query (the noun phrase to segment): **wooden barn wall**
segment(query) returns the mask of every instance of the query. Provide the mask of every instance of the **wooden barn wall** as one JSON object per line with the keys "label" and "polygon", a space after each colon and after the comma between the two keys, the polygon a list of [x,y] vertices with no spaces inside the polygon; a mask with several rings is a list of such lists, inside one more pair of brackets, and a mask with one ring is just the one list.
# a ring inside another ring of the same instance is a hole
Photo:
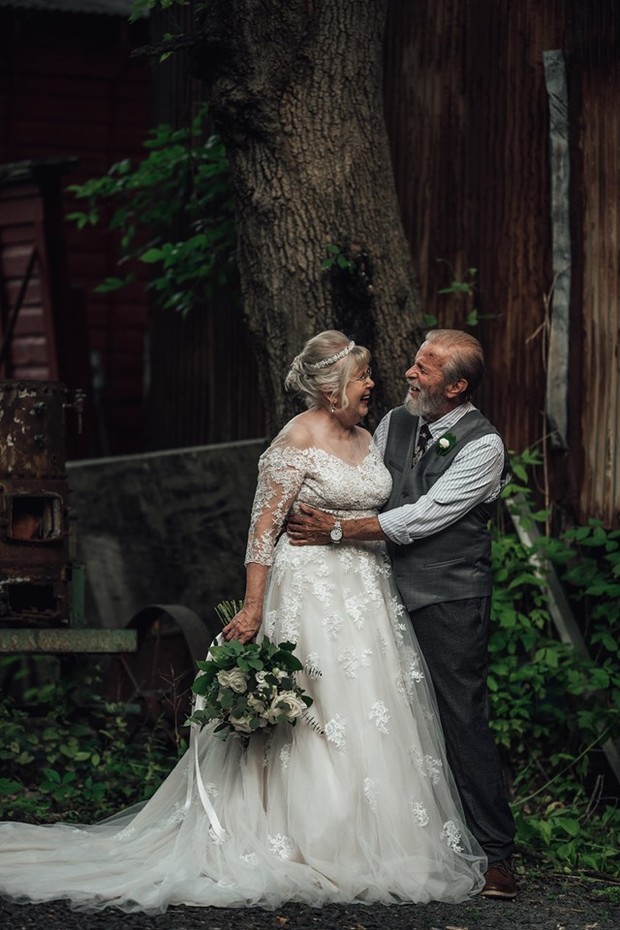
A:
{"label": "wooden barn wall", "polygon": [[[146,41],[144,28],[129,28],[124,20],[114,17],[0,9],[0,163],[34,159],[78,157],[78,163],[64,178],[65,186],[103,174],[112,163],[126,157],[136,158],[142,151],[141,143],[151,123],[150,66],[143,60],[130,59],[131,47]],[[87,421],[92,454],[132,452],[142,449],[144,343],[147,324],[147,305],[143,283],[114,295],[93,294],[94,287],[106,277],[117,273],[112,240],[97,229],[78,231],[72,223],[64,228],[68,259],[68,274],[74,303],[81,303],[86,319],[87,344],[64,347],[67,352],[99,352],[105,376],[99,422]],[[76,209],[76,200],[65,194],[64,211]]]}
{"label": "wooden barn wall", "polygon": [[[0,307],[2,311],[0,323],[0,342],[5,349],[4,341],[10,339],[7,343],[4,360],[0,368],[0,378],[57,380],[59,376],[48,269],[49,262],[44,232],[44,209],[39,187],[30,181],[18,186],[0,186]],[[21,296],[22,303],[10,338],[9,333],[12,322],[12,311]]]}
{"label": "wooden barn wall", "polygon": [[620,253],[620,7],[612,1],[586,4],[573,0],[571,7],[571,41],[570,68],[574,92],[576,165],[574,190],[575,211],[581,219],[579,228],[580,272],[576,277],[576,305],[580,309],[574,324],[582,349],[580,366],[575,359],[574,371],[581,402],[575,412],[584,441],[579,501],[581,514],[602,516],[609,525],[620,520]]}
{"label": "wooden barn wall", "polygon": [[[612,0],[587,5],[574,0],[522,0],[518,3],[493,0],[392,0],[386,39],[386,118],[404,224],[419,277],[426,312],[437,316],[440,325],[465,327],[467,301],[437,292],[476,267],[476,305],[481,313],[494,315],[472,330],[484,344],[489,372],[477,402],[503,433],[511,450],[538,447],[547,453],[550,499],[581,520],[593,515],[613,526],[620,510],[618,479],[618,287],[617,214],[619,111],[617,57],[600,48],[617,36],[620,13]],[[548,118],[543,52],[564,49],[568,69],[571,148],[573,275],[569,401],[569,453],[554,453],[548,448],[545,406],[546,299],[552,290]],[[597,437],[584,455],[583,435]],[[543,491],[544,472],[538,476]]]}
{"label": "wooden barn wall", "polygon": [[[263,436],[265,428],[264,405],[259,391],[257,365],[238,295],[231,290],[220,289],[185,318],[153,307],[150,324],[150,370],[147,412],[148,449],[167,449],[199,444],[251,439]],[[191,78],[188,54],[180,51],[154,69],[154,107],[156,123],[165,122],[177,127],[187,126],[196,114],[204,98],[203,83]],[[195,14],[190,6],[151,17],[151,37],[155,44],[167,33],[191,28]]]}

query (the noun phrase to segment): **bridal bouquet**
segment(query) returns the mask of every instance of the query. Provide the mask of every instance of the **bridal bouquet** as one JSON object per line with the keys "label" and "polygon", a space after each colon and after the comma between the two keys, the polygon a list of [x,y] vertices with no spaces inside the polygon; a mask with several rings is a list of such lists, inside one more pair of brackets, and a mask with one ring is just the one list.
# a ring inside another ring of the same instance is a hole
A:
{"label": "bridal bouquet", "polygon": [[296,673],[304,667],[294,654],[295,644],[290,642],[274,644],[265,636],[261,641],[243,644],[237,640],[210,646],[207,661],[198,661],[199,672],[191,688],[196,696],[193,712],[188,722],[202,726],[215,721],[214,734],[225,741],[231,733],[247,738],[254,732],[284,722],[294,725],[312,703],[311,699],[296,682]]}

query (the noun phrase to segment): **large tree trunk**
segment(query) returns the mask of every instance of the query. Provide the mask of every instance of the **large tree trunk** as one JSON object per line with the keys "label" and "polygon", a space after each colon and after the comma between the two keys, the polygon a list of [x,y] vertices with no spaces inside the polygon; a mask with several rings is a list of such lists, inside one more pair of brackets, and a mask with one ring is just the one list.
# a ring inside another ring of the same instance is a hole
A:
{"label": "large tree trunk", "polygon": [[[282,424],[292,411],[281,384],[289,363],[308,337],[325,328],[338,328],[372,349],[378,385],[373,419],[400,400],[404,392],[403,374],[422,326],[417,287],[401,225],[384,123],[382,92],[382,42],[387,0],[210,0],[204,12],[194,70],[205,80],[215,119],[231,159],[238,222],[239,264],[246,317],[255,343],[271,430]],[[351,268],[322,268],[332,245],[351,263]]]}

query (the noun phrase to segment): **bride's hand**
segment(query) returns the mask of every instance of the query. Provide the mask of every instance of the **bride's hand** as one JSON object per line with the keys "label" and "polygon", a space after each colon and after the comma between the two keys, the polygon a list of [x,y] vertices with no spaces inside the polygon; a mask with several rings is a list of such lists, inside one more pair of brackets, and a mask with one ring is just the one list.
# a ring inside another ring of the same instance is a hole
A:
{"label": "bride's hand", "polygon": [[303,503],[299,505],[302,512],[290,514],[287,521],[286,531],[292,545],[322,545],[331,543],[330,532],[334,525],[334,517]]}
{"label": "bride's hand", "polygon": [[227,641],[232,639],[236,639],[243,643],[247,643],[254,638],[260,627],[262,620],[262,612],[260,608],[246,603],[244,606],[223,629],[222,633]]}

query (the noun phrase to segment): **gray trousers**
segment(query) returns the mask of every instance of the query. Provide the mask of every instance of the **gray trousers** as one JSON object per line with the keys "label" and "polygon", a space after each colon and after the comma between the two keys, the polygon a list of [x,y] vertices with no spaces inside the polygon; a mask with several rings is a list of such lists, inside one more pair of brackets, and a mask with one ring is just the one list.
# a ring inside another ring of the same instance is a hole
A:
{"label": "gray trousers", "polygon": [[462,802],[468,826],[484,850],[490,863],[509,857],[514,850],[514,821],[507,801],[499,754],[489,727],[488,694],[486,685],[490,607],[490,598],[474,598],[431,605],[412,612],[411,619],[433,681],[446,742],[447,754]]}

